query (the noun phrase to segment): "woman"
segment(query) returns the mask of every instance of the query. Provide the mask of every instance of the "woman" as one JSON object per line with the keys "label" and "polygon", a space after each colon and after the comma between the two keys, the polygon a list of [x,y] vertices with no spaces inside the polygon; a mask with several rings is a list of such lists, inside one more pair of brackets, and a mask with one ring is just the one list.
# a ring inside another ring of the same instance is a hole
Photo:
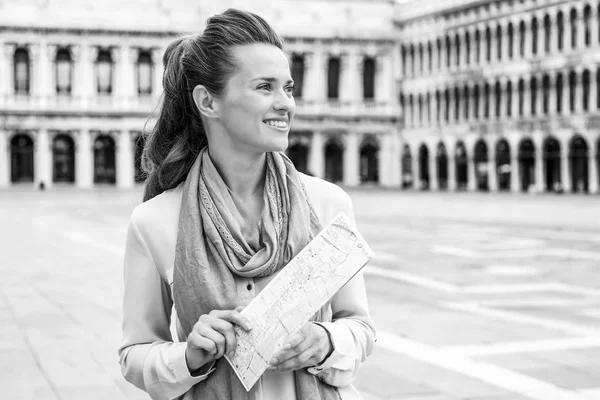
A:
{"label": "woman", "polygon": [[[373,351],[374,331],[368,311],[363,278],[359,273],[298,332],[290,336],[259,381],[247,393],[223,356],[235,350],[234,326],[253,329],[239,311],[341,210],[352,217],[351,199],[336,185],[298,173],[284,153],[295,108],[288,58],[282,50],[284,42],[263,19],[251,13],[231,9],[208,20],[204,33],[179,38],[169,45],[164,56],[164,98],[156,126],[148,138],[144,153],[144,164],[149,173],[143,203],[133,211],[129,225],[125,255],[124,338],[119,353],[124,378],[157,399],[285,399],[360,399],[351,384],[362,361]],[[171,320],[179,340],[173,340]]]}

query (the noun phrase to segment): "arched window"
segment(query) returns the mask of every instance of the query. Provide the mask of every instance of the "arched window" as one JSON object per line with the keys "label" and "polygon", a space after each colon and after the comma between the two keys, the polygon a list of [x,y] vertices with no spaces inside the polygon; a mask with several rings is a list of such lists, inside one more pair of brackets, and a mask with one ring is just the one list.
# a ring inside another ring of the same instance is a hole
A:
{"label": "arched window", "polygon": [[471,52],[471,40],[470,35],[468,31],[466,31],[465,34],[465,49],[466,55],[465,53],[466,60],[466,64],[469,65],[470,65]]}
{"label": "arched window", "polygon": [[363,142],[360,147],[360,177],[361,183],[365,183],[372,182],[377,183],[379,180],[379,172],[378,168],[379,164],[379,145],[376,139],[369,136]]}
{"label": "arched window", "polygon": [[510,190],[511,162],[510,148],[508,143],[505,139],[501,139],[497,142],[495,151],[496,167],[496,173],[498,185],[498,189],[501,191],[506,191]]}
{"label": "arched window", "polygon": [[428,63],[427,68],[430,73],[432,71],[433,63],[432,59],[433,55],[432,44],[431,42],[428,42],[427,47],[428,59]]}
{"label": "arched window", "polygon": [[439,70],[441,69],[442,63],[442,51],[443,53],[442,43],[440,39],[437,39],[436,44],[437,60],[437,64],[436,69]]}
{"label": "arched window", "polygon": [[538,22],[537,18],[534,17],[531,22],[531,32],[532,36],[531,39],[531,48],[533,56],[538,54]]}
{"label": "arched window", "polygon": [[586,70],[583,71],[582,78],[582,86],[581,84],[582,92],[582,104],[583,110],[587,112],[590,108],[589,102],[590,90],[590,71],[586,69]]}
{"label": "arched window", "polygon": [[112,137],[107,135],[99,135],[94,142],[94,183],[116,183],[116,161],[115,163],[116,148],[115,143]]}
{"label": "arched window", "polygon": [[589,47],[591,44],[591,8],[588,4],[584,9],[584,18],[583,22],[584,36],[584,42],[586,47]]}
{"label": "arched window", "polygon": [[505,95],[506,101],[506,115],[509,117],[513,116],[512,115],[512,81],[508,81],[506,85]]}
{"label": "arched window", "polygon": [[564,21],[564,17],[562,12],[558,12],[557,17],[557,27],[556,25],[557,33],[557,46],[559,51],[563,50],[565,46],[564,41],[564,34],[565,30]]}
{"label": "arched window", "polygon": [[455,64],[456,66],[460,66],[461,64],[461,42],[459,34],[456,34],[455,39],[455,51],[456,57]]}
{"label": "arched window", "polygon": [[52,145],[53,171],[53,182],[62,182],[75,183],[75,147],[73,139],[69,135],[59,134],[54,139]]}
{"label": "arched window", "polygon": [[519,116],[523,116],[524,114],[524,97],[525,87],[524,80],[520,79],[518,83],[518,110]]}
{"label": "arched window", "polygon": [[485,31],[485,35],[486,55],[486,59],[489,63],[491,60],[492,38],[492,36],[491,30],[488,26]]}
{"label": "arched window", "polygon": [[419,148],[419,189],[424,190],[428,190],[430,182],[429,165],[429,152],[427,147],[424,143]]}
{"label": "arched window", "polygon": [[399,95],[399,100],[401,112],[401,121],[403,125],[406,125],[406,119],[407,109],[405,108],[406,104],[405,101],[405,97],[404,93],[401,92]]}
{"label": "arched window", "polygon": [[480,90],[479,85],[475,85],[473,89],[473,109],[474,119],[477,119],[476,120],[480,118],[479,108],[480,102]]}
{"label": "arched window", "polygon": [[426,95],[426,122],[427,124],[431,124],[432,123],[431,106],[431,93],[428,92]]}
{"label": "arched window", "polygon": [[448,158],[446,149],[444,143],[440,142],[437,147],[436,156],[436,173],[438,184],[438,188],[441,190],[446,190],[448,181]]}
{"label": "arched window", "polygon": [[484,118],[487,119],[490,117],[490,87],[488,83],[485,83],[484,88]]}
{"label": "arched window", "polygon": [[570,13],[570,23],[571,37],[571,41],[570,45],[573,49],[577,47],[578,43],[577,42],[577,31],[578,27],[577,14],[577,9],[573,8]]}
{"label": "arched window", "polygon": [[363,62],[363,98],[366,100],[371,100],[375,98],[375,74],[376,62],[374,58],[370,57],[366,57]]}
{"label": "arched window", "polygon": [[449,91],[447,88],[444,92],[444,121],[447,122],[449,121],[450,107],[450,96]]}
{"label": "arched window", "polygon": [[57,50],[56,58],[56,62],[55,64],[56,68],[55,73],[56,71],[56,94],[66,95],[70,94],[72,89],[72,65],[71,56],[70,52],[68,48],[61,48]]}
{"label": "arched window", "polygon": [[30,64],[29,53],[27,49],[23,48],[16,48],[14,55],[14,85],[15,93],[20,94],[29,94],[30,86]]}
{"label": "arched window", "polygon": [[551,31],[552,27],[551,20],[549,15],[545,15],[543,20],[544,38],[544,52],[546,53],[550,53],[551,49]]}
{"label": "arched window", "polygon": [[97,80],[97,93],[102,94],[108,95],[112,93],[112,83],[113,65],[112,58],[110,50],[105,49],[101,49],[98,53],[96,64]]}
{"label": "arched window", "polygon": [[334,183],[343,181],[343,173],[344,147],[341,140],[334,138],[330,138],[325,145],[325,178],[326,180]]}
{"label": "arched window", "polygon": [[405,77],[407,74],[407,54],[406,47],[407,46],[403,45],[401,47],[401,63],[402,73]]}
{"label": "arched window", "polygon": [[418,120],[418,124],[421,125],[422,125],[424,121],[423,114],[423,104],[422,95],[420,94],[418,95],[417,96],[417,104]]}
{"label": "arched window", "polygon": [[414,125],[416,121],[414,119],[414,101],[413,94],[409,94],[408,99],[408,105],[406,115],[410,116],[409,117],[410,124]]}
{"label": "arched window", "polygon": [[446,36],[445,39],[445,46],[446,62],[446,66],[448,69],[451,65],[451,40],[449,36]]}
{"label": "arched window", "polygon": [[519,53],[520,57],[524,57],[525,53],[526,34],[527,34],[526,30],[526,26],[524,21],[521,21],[519,25]]}
{"label": "arched window", "polygon": [[409,50],[410,73],[411,76],[415,76],[415,65],[416,61],[415,56],[415,50],[414,45],[411,44]]}
{"label": "arched window", "polygon": [[530,88],[529,86],[530,92],[530,114],[534,116],[536,115],[537,111],[537,90],[538,88],[537,83],[537,79],[534,77],[532,77],[530,83]]}
{"label": "arched window", "polygon": [[464,106],[463,112],[464,120],[467,121],[470,117],[469,113],[470,103],[470,98],[469,87],[465,84],[463,91],[463,97],[462,95]]}
{"label": "arched window", "polygon": [[481,61],[481,35],[479,30],[475,30],[475,49],[474,47],[475,54],[475,61],[478,65]]}
{"label": "arched window", "polygon": [[561,115],[563,108],[563,77],[561,73],[557,73],[555,86],[556,94],[556,112]]}
{"label": "arched window", "polygon": [[[300,99],[302,98],[303,94],[303,85],[305,70],[305,58],[302,54],[298,54],[294,53],[291,71],[292,78],[294,82],[294,97]],[[403,47],[403,53],[402,57],[403,61],[403,69],[404,73],[406,72],[405,67],[405,55],[406,57],[404,46]]]}
{"label": "arched window", "polygon": [[138,95],[151,95],[152,91],[152,75],[153,67],[152,58],[150,52],[146,51],[140,51],[138,57],[137,65],[138,91]]}
{"label": "arched window", "polygon": [[569,110],[572,114],[575,110],[576,98],[576,74],[573,70],[569,74],[568,78],[569,90]]}
{"label": "arched window", "polygon": [[498,24],[496,31],[496,43],[497,55],[496,53],[497,60],[502,60],[503,37],[502,27]]}
{"label": "arched window", "polygon": [[419,75],[423,75],[424,69],[425,71],[424,58],[424,52],[423,45],[420,43],[418,46],[419,67],[419,71],[417,72]]}
{"label": "arched window", "polygon": [[340,59],[337,57],[330,57],[328,61],[328,99],[334,100],[339,98],[339,89],[340,67]]}
{"label": "arched window", "polygon": [[501,86],[499,82],[496,82],[494,90],[495,102],[495,115],[497,118],[501,117],[501,109],[502,95]]}
{"label": "arched window", "polygon": [[547,115],[549,112],[549,107],[550,85],[550,78],[548,75],[544,75],[542,79],[542,92],[543,96],[542,101],[542,110],[544,115]]}
{"label": "arched window", "polygon": [[436,113],[435,118],[435,122],[438,123],[440,122],[441,118],[441,104],[440,106],[441,101],[441,97],[440,92],[436,90],[435,95]]}
{"label": "arched window", "polygon": [[512,23],[509,23],[507,29],[507,36],[508,44],[507,42],[508,48],[508,58],[511,59],[514,57],[513,49],[514,43],[514,28]]}
{"label": "arched window", "polygon": [[11,180],[12,183],[23,182],[34,182],[34,142],[28,134],[18,133],[13,136],[10,142],[10,158]]}

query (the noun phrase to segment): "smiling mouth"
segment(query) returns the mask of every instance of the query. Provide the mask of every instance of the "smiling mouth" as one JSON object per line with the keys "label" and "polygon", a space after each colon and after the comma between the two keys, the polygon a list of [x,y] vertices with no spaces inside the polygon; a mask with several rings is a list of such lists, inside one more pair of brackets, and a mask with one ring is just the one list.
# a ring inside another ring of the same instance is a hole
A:
{"label": "smiling mouth", "polygon": [[267,121],[263,121],[264,124],[275,129],[283,131],[287,131],[289,128],[289,123],[285,121],[276,121],[271,120]]}

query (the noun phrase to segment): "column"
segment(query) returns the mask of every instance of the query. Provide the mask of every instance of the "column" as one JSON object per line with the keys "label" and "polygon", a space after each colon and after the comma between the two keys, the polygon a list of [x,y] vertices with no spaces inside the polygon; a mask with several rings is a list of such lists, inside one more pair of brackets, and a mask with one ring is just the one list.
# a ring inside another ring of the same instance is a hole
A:
{"label": "column", "polygon": [[470,144],[465,143],[467,150],[467,190],[472,192],[477,190],[475,168],[474,155],[473,146],[470,146]]}
{"label": "column", "polygon": [[162,82],[164,70],[162,59],[164,52],[164,48],[154,48],[151,50],[151,54],[153,66],[153,84],[152,91],[154,97],[159,97],[163,91]]}
{"label": "column", "polygon": [[0,41],[0,51],[1,49],[0,58],[0,104],[1,104],[8,99],[13,90],[13,80],[12,73],[13,58],[14,54],[15,46],[11,44],[7,44]]}
{"label": "column", "polygon": [[467,82],[469,90],[468,95],[469,95],[468,108],[468,119],[465,121],[467,122],[471,121],[475,121],[474,112],[475,112],[474,99],[474,84],[472,81],[468,81],[470,82]]}
{"label": "column", "polygon": [[[430,42],[427,39],[425,42],[424,52],[423,75],[430,75],[429,66],[432,61],[432,59],[430,60],[429,54],[428,47],[427,47]],[[433,54],[433,46],[432,48],[432,56]]]}
{"label": "column", "polygon": [[[381,54],[382,55],[375,56],[375,65],[376,69],[375,80],[375,100],[387,104],[393,101],[395,97],[395,91],[394,86],[389,83],[394,81],[393,74],[393,61],[391,53]],[[359,98],[363,98],[362,83],[362,77],[359,77],[358,81],[359,93]],[[426,64],[422,67],[426,68]],[[426,48],[424,53],[427,53]]]}
{"label": "column", "polygon": [[[577,21],[576,19],[577,27],[577,39],[575,48],[580,49],[585,47],[585,33],[583,19],[583,4],[579,2],[577,9]],[[592,4],[591,7],[592,9],[596,8],[597,4]],[[591,28],[591,23],[590,26]]]}
{"label": "column", "polygon": [[50,187],[52,183],[52,178],[51,173],[52,169],[51,160],[51,149],[48,131],[42,127],[35,135],[34,152],[34,182],[36,186],[43,182],[46,187]]}
{"label": "column", "polygon": [[38,58],[33,60],[35,76],[33,83],[34,87],[33,92],[38,95],[42,106],[46,104],[49,96],[52,92],[51,87],[51,81],[55,74],[53,70],[51,58],[54,58],[56,53],[56,46],[50,46],[46,43],[42,42],[36,51]]}
{"label": "column", "polygon": [[570,15],[570,8],[565,7],[565,8],[561,10],[563,13],[563,24],[564,28],[563,43],[563,53],[566,49],[566,51],[570,52],[572,48],[571,45],[572,40],[571,37],[572,30],[571,32]]}
{"label": "column", "polygon": [[326,101],[326,92],[327,88],[326,71],[327,64],[325,55],[322,50],[317,50],[312,53],[307,53],[305,57],[306,75],[304,96],[307,101],[315,102],[316,103]]}
{"label": "column", "polygon": [[510,186],[511,190],[514,194],[520,192],[521,187],[520,186],[520,181],[519,176],[520,172],[519,170],[518,149],[517,142],[513,141],[510,145],[511,151],[511,163]]}
{"label": "column", "polygon": [[439,55],[440,55],[439,59],[440,65],[439,71],[445,71],[447,68],[447,57],[449,57],[446,50],[446,38],[447,37],[443,36],[440,39],[440,43],[441,47]]}
{"label": "column", "polygon": [[589,192],[593,194],[597,194],[599,190],[598,179],[598,174],[597,157],[596,157],[594,145],[597,141],[597,139],[589,142],[592,144],[588,159],[589,181]]}
{"label": "column", "polygon": [[118,97],[117,102],[125,106],[130,105],[136,93],[137,93],[136,86],[137,81],[134,76],[134,67],[139,55],[139,50],[133,49],[127,45],[123,45],[117,49],[113,49],[113,61],[117,64],[116,79],[116,92]]}
{"label": "column", "polygon": [[312,135],[310,146],[309,158],[308,163],[308,169],[310,173],[319,178],[324,178],[324,137],[323,133],[319,131],[315,131]]}
{"label": "column", "polygon": [[93,148],[91,140],[91,132],[86,128],[84,128],[78,132],[77,137],[75,161],[76,177],[76,185],[80,188],[87,188],[93,186]]}
{"label": "column", "polygon": [[500,119],[504,119],[507,118],[507,98],[510,94],[511,93],[507,93],[507,82],[506,78],[503,77],[499,80],[501,93],[500,104]]}
{"label": "column", "polygon": [[378,163],[379,177],[379,185],[383,187],[393,187],[393,173],[392,169],[393,165],[393,150],[394,150],[391,133],[385,133],[379,137],[382,139],[380,140],[381,146],[379,153]]}
{"label": "column", "polygon": [[491,38],[491,44],[490,49],[491,54],[490,63],[494,63],[498,61],[497,52],[497,48],[498,44],[497,39],[497,27],[494,23],[490,28]]}
{"label": "column", "polygon": [[7,135],[7,131],[3,129],[0,129],[0,188],[9,186],[10,178],[9,179],[10,157],[10,152],[8,144]]}
{"label": "column", "polygon": [[536,92],[537,90],[536,97],[536,102],[535,106],[536,114],[538,117],[543,115],[543,78],[542,74],[537,74],[536,77],[537,87]]}
{"label": "column", "polygon": [[438,122],[436,119],[437,118],[438,106],[436,99],[435,92],[435,90],[430,93],[431,103],[430,126],[437,126]]}
{"label": "column", "polygon": [[511,91],[508,95],[512,96],[511,97],[511,118],[515,119],[519,118],[518,111],[518,79],[515,79],[511,81]]}
{"label": "column", "polygon": [[548,113],[551,117],[556,115],[557,100],[555,82],[556,78],[555,74],[551,74],[550,76],[549,74],[549,84],[550,86],[549,93],[548,108],[549,106]]}
{"label": "column", "polygon": [[451,147],[447,142],[446,145],[448,157],[448,188],[449,191],[456,191],[456,170],[455,149],[456,143],[454,142]]}
{"label": "column", "polygon": [[493,120],[497,119],[496,114],[496,99],[495,88],[495,84],[492,80],[491,82],[488,82],[490,89],[489,110],[489,120]]}
{"label": "column", "polygon": [[413,181],[413,188],[417,190],[421,190],[421,173],[419,159],[419,151],[418,146],[411,147],[411,152],[413,156],[411,160],[412,161]]}
{"label": "column", "polygon": [[84,107],[91,101],[91,97],[95,95],[96,91],[94,84],[94,64],[97,58],[98,52],[98,48],[83,44],[84,45],[74,46],[72,50],[73,56],[73,60],[75,64],[74,73],[74,87],[75,95],[81,97],[81,100]]}
{"label": "column", "polygon": [[[549,14],[550,22],[550,48],[549,50],[550,54],[556,54],[558,51],[558,29],[556,15],[552,13]],[[542,18],[542,27],[544,26],[544,22]]]}
{"label": "column", "polygon": [[430,190],[435,191],[439,190],[439,186],[436,165],[436,161],[437,149],[435,145],[428,146],[429,150],[429,172],[430,186]]}
{"label": "column", "polygon": [[419,44],[415,44],[415,58],[414,62],[415,64],[415,72],[413,76],[414,77],[422,76],[422,68],[421,57],[421,52],[419,51],[423,51],[423,49],[422,44],[418,43]]}
{"label": "column", "polygon": [[581,67],[578,67],[575,72],[576,81],[575,88],[575,111],[576,115],[581,113],[583,109],[582,92],[582,71]]}
{"label": "column", "polygon": [[470,65],[475,65],[475,57],[477,50],[476,48],[477,44],[475,40],[475,29],[471,27],[470,29],[469,27],[469,37],[471,42],[470,47],[470,51],[468,63]]}
{"label": "column", "polygon": [[598,30],[599,28],[597,18],[597,7],[591,7],[590,23],[591,35],[590,40],[591,38],[591,46],[595,47],[598,43],[600,38],[599,39]]}
{"label": "column", "polygon": [[524,53],[524,58],[530,58],[532,55],[532,38],[531,25],[530,21],[526,20],[525,21],[525,32]]}
{"label": "column", "polygon": [[[507,61],[509,56],[508,33],[508,26],[507,24],[504,20],[501,24],[502,28],[502,46],[501,53],[503,62]],[[513,42],[514,40],[514,27],[513,29]]]}
{"label": "column", "polygon": [[129,188],[133,186],[134,182],[134,163],[133,142],[131,138],[131,133],[126,130],[119,133],[116,151],[117,186],[121,188]]}
{"label": "column", "polygon": [[432,38],[432,71],[437,71],[438,69],[438,53],[437,38]]}
{"label": "column", "polygon": [[490,192],[498,192],[497,173],[496,168],[495,149],[494,142],[490,139],[487,143],[489,151],[488,152],[489,157],[488,160],[488,168],[487,166],[488,174],[488,184]]}
{"label": "column", "polygon": [[[523,102],[523,117],[527,117],[531,116],[531,106],[530,83],[530,77],[526,76],[523,81],[524,81]],[[517,84],[517,103],[518,101],[518,82]]]}
{"label": "column", "polygon": [[598,110],[596,106],[597,102],[596,75],[595,66],[589,69],[590,74],[589,75],[590,79],[589,86],[588,111],[590,113],[594,113]]}
{"label": "column", "polygon": [[[361,101],[362,97],[362,92],[359,87],[362,83],[362,79],[358,72],[363,59],[356,51],[341,54],[340,61],[341,61],[340,82],[340,101],[354,103]],[[375,94],[377,97],[378,88],[375,86]]]}
{"label": "column", "polygon": [[568,155],[569,153],[568,140],[561,141],[561,182],[563,189],[565,193],[571,193],[571,179],[570,172],[571,168]]}
{"label": "column", "polygon": [[543,144],[541,137],[540,136],[538,140],[534,140],[535,148],[535,178],[534,187],[536,188],[536,192],[540,193],[544,192],[544,179],[545,175],[544,170]]}
{"label": "column", "polygon": [[359,136],[356,132],[348,132],[346,136],[346,143],[344,157],[344,174],[343,181],[345,186],[358,186],[360,182],[359,177],[359,161],[360,161],[358,144]]}

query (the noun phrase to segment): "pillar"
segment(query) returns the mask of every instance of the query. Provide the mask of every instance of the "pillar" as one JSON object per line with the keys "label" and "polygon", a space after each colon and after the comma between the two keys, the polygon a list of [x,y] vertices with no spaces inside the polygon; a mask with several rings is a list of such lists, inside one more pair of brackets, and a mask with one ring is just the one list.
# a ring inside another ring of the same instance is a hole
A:
{"label": "pillar", "polygon": [[589,69],[589,74],[590,78],[589,87],[588,110],[591,113],[595,113],[597,109],[597,103],[596,72],[595,67]]}
{"label": "pillar", "polygon": [[0,40],[0,106],[10,99],[10,95],[12,92],[11,88],[13,88],[12,67],[12,63],[14,52],[14,45],[5,43]]}
{"label": "pillar", "polygon": [[393,137],[390,131],[381,136],[381,143],[378,160],[379,180],[380,187],[394,187],[394,180],[392,168],[394,164],[393,160],[394,156],[394,148]]}
{"label": "pillar", "polygon": [[[584,21],[583,14],[583,7],[579,6],[577,9],[577,22],[576,20],[577,26],[577,39],[575,48],[580,49],[585,47],[585,33],[583,19]],[[596,8],[597,4],[593,3],[591,5],[592,9]],[[582,3],[577,4],[582,5]],[[590,28],[592,25],[590,23]]]}
{"label": "pillar", "polygon": [[570,8],[564,7],[566,8],[562,9],[563,15],[564,32],[563,39],[563,51],[569,51],[572,49],[571,44],[572,41],[571,36],[570,12]]}
{"label": "pillar", "polygon": [[430,93],[431,103],[430,126],[437,126],[438,122],[436,119],[438,110],[438,105],[436,100],[435,91],[434,91]]}
{"label": "pillar", "polygon": [[511,96],[511,118],[515,119],[519,118],[518,113],[518,79],[514,79],[516,80],[511,81],[511,92],[506,94],[510,96]]}
{"label": "pillar", "polygon": [[[359,69],[360,65],[363,61],[363,57],[355,51],[342,54],[340,59],[341,63],[340,80],[340,100],[343,102],[355,103],[361,101],[362,94],[359,86],[362,84],[362,78],[359,74]],[[375,86],[375,94],[377,97],[378,88]]]}
{"label": "pillar", "polygon": [[582,72],[581,68],[577,68],[575,72],[576,83],[575,86],[575,114],[579,114],[583,111],[582,86]]}
{"label": "pillar", "polygon": [[317,103],[326,101],[327,88],[326,71],[327,73],[326,55],[320,50],[316,50],[315,52],[305,54],[306,75],[304,97],[308,101]]}
{"label": "pillar", "polygon": [[490,63],[494,63],[498,61],[497,52],[497,48],[498,44],[497,39],[497,27],[496,25],[492,25],[491,27],[490,25],[491,40],[491,44],[490,53],[491,51]]}
{"label": "pillar", "polygon": [[549,89],[548,111],[548,115],[553,116],[555,116],[557,113],[556,109],[557,105],[557,99],[555,82],[557,77],[553,74],[549,76],[550,80],[549,81],[550,88]]}
{"label": "pillar", "polygon": [[[500,25],[502,25],[502,47],[501,51],[502,61],[505,62],[509,59],[509,52],[508,27],[506,23]],[[514,29],[513,31],[513,42],[514,40]]]}
{"label": "pillar", "polygon": [[565,193],[571,193],[571,179],[570,172],[571,168],[569,160],[569,143],[567,139],[561,143],[561,182],[563,189]]}
{"label": "pillar", "polygon": [[419,145],[411,147],[411,152],[413,155],[412,159],[413,183],[413,188],[417,190],[421,190],[421,176],[419,150]]}
{"label": "pillar", "polygon": [[540,136],[539,140],[534,140],[535,148],[535,179],[534,186],[539,194],[540,193],[544,192],[545,173],[544,168],[543,146],[543,142]]}
{"label": "pillar", "polygon": [[93,186],[93,146],[91,140],[91,132],[85,128],[78,132],[77,137],[75,161],[76,177],[76,185],[80,188],[87,188]]}
{"label": "pillar", "polygon": [[537,74],[536,77],[537,87],[536,92],[537,90],[536,97],[536,102],[535,106],[536,114],[538,117],[543,115],[543,77],[541,74]]}
{"label": "pillar", "polygon": [[532,38],[531,25],[530,21],[525,20],[525,29],[524,54],[524,58],[530,58],[532,55]]}
{"label": "pillar", "polygon": [[[527,117],[531,116],[531,99],[530,88],[530,77],[526,76],[524,80],[523,103],[523,117]],[[518,102],[518,82],[517,84],[517,104]]]}
{"label": "pillar", "polygon": [[113,52],[113,61],[117,64],[116,79],[116,92],[118,97],[117,102],[125,106],[129,106],[137,92],[137,80],[134,75],[134,68],[139,52],[126,45],[123,45]]}
{"label": "pillar", "polygon": [[437,39],[432,39],[432,71],[437,71],[438,69],[439,62],[438,51]]}
{"label": "pillar", "polygon": [[35,51],[37,57],[33,61],[33,70],[35,71],[33,85],[34,85],[33,92],[39,96],[41,106],[44,106],[47,102],[49,97],[53,91],[51,90],[52,80],[55,75],[52,65],[51,58],[55,58],[56,48],[54,45],[50,46],[47,43],[43,42],[35,46],[38,47]]}
{"label": "pillar", "polygon": [[[549,50],[550,54],[556,54],[558,51],[558,28],[556,15],[552,13],[549,14],[550,20],[550,46]],[[544,22],[542,18],[542,27],[544,26]]]}
{"label": "pillar", "polygon": [[359,138],[357,133],[352,132],[348,132],[346,139],[346,143],[344,157],[344,174],[343,181],[345,186],[358,186],[360,182],[359,175],[359,163],[360,161],[358,143]]}
{"label": "pillar", "polygon": [[445,143],[446,145],[448,157],[448,181],[447,183],[449,191],[455,191],[457,186],[456,181],[456,169],[455,150],[456,144],[455,142],[450,145],[449,143]]}
{"label": "pillar", "polygon": [[310,146],[309,158],[308,163],[308,171],[315,176],[319,178],[324,178],[324,136],[322,132],[316,130],[312,135]]}
{"label": "pillar", "polygon": [[514,193],[520,192],[521,188],[519,174],[518,147],[515,143],[511,143],[511,164],[510,185],[511,191]]}
{"label": "pillar", "polygon": [[507,82],[505,78],[501,78],[500,81],[501,98],[500,99],[500,119],[503,119],[507,117],[507,97],[511,94],[506,92],[507,86]]}
{"label": "pillar", "polygon": [[600,38],[599,37],[599,33],[598,31],[599,29],[597,17],[597,7],[593,6],[591,8],[591,13],[590,17],[591,19],[590,23],[591,35],[590,40],[591,38],[591,46],[589,47],[595,47],[598,43]]}
{"label": "pillar", "polygon": [[488,184],[490,192],[498,192],[497,173],[496,168],[495,147],[493,141],[489,140],[487,144],[488,144],[488,168],[487,166],[488,172]]}
{"label": "pillar", "polygon": [[34,153],[34,182],[36,186],[43,182],[46,187],[50,187],[52,183],[52,157],[48,131],[45,129],[41,129],[35,134]]}
{"label": "pillar", "polygon": [[488,82],[490,88],[489,109],[489,120],[493,120],[497,119],[496,114],[496,97],[495,88],[495,84],[492,80],[492,82]]}
{"label": "pillar", "polygon": [[589,192],[594,194],[599,192],[598,175],[598,164],[597,166],[598,159],[595,154],[596,152],[595,146],[596,140],[590,141],[591,147],[590,145],[591,152],[590,150],[588,159],[589,181]]}
{"label": "pillar", "polygon": [[[375,57],[375,65],[376,69],[375,80],[375,101],[383,103],[391,103],[395,97],[395,91],[394,86],[389,83],[394,81],[393,74],[393,53],[387,53],[385,54],[381,54]],[[359,88],[362,88],[362,76],[357,80]],[[364,97],[363,96],[362,90],[360,90],[360,98]],[[425,54],[427,54],[427,50],[425,47]],[[425,69],[427,64],[423,65]]]}
{"label": "pillar", "polygon": [[475,40],[475,29],[469,29],[470,47],[470,52],[469,56],[468,65],[475,65],[475,57],[477,50],[476,48],[477,44]]}
{"label": "pillar", "polygon": [[75,65],[74,70],[74,87],[75,95],[80,97],[84,107],[88,105],[91,100],[91,97],[95,95],[96,91],[94,84],[94,64],[97,58],[98,50],[97,48],[83,44],[72,48],[72,52]]}
{"label": "pillar", "polygon": [[473,146],[469,146],[469,144],[465,141],[465,145],[467,152],[467,190],[472,192],[477,190],[476,180],[475,167],[474,151]]}
{"label": "pillar", "polygon": [[133,142],[131,138],[131,133],[126,130],[119,133],[116,151],[117,186],[121,188],[131,188],[134,184],[134,163]]}
{"label": "pillar", "polygon": [[437,149],[435,144],[428,146],[429,150],[429,172],[430,186],[430,190],[435,191],[439,190],[439,186],[437,172],[436,158],[437,153]]}
{"label": "pillar", "polygon": [[162,82],[164,67],[162,61],[164,50],[163,48],[154,48],[151,50],[151,54],[153,66],[153,81],[152,92],[154,97],[159,97],[163,91]]}
{"label": "pillar", "polygon": [[10,150],[8,144],[7,135],[7,131],[3,129],[0,129],[0,188],[9,186],[10,179],[9,175],[10,163]]}

